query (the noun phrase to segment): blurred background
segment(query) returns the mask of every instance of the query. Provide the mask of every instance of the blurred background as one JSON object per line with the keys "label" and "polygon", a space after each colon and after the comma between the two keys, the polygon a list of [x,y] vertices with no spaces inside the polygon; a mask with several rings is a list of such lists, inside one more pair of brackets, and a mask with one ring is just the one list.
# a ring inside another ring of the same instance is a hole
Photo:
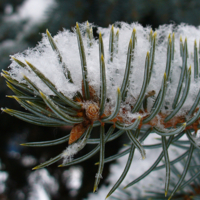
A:
{"label": "blurred background", "polygon": [[[105,27],[117,21],[124,21],[128,23],[138,22],[145,26],[150,26],[154,29],[160,25],[172,23],[176,24],[185,23],[196,26],[200,26],[200,17],[199,13],[200,7],[200,0],[72,0],[0,0],[0,69],[8,69],[10,62],[9,56],[35,46],[41,40],[42,34],[48,29],[53,36],[60,30],[73,28],[76,22],[83,22],[88,21],[94,23],[94,25]],[[0,200],[66,200],[82,199],[87,198],[87,194],[92,191],[97,167],[93,165],[98,159],[98,155],[81,164],[65,168],[57,168],[58,163],[48,167],[48,168],[35,171],[31,170],[34,166],[55,156],[64,150],[67,144],[60,145],[52,147],[38,148],[29,148],[18,145],[25,142],[52,140],[59,138],[69,133],[70,129],[52,128],[47,128],[31,125],[1,112],[0,119]],[[12,95],[12,93],[7,87],[4,79],[0,76],[0,107],[6,107],[16,109],[21,109],[19,105],[12,99],[6,98],[5,95]],[[110,143],[111,148],[106,151],[108,155],[116,153],[119,148],[123,144],[125,139],[120,138],[113,143]],[[109,164],[106,163],[102,183],[106,184],[105,180],[109,172]],[[77,156],[83,155],[90,150],[91,147],[85,147]]]}

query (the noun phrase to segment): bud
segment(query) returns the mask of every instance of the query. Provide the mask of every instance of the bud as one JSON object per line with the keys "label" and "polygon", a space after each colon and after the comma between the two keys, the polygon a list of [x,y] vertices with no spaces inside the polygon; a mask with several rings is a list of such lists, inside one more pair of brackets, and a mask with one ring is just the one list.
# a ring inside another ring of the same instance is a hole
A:
{"label": "bud", "polygon": [[87,105],[86,110],[86,115],[90,120],[94,121],[99,119],[99,106],[95,103],[91,103]]}
{"label": "bud", "polygon": [[79,125],[75,125],[72,129],[70,133],[69,142],[67,143],[71,144],[76,141],[82,136],[85,131],[86,131],[87,127],[84,127],[83,124],[77,124]]}

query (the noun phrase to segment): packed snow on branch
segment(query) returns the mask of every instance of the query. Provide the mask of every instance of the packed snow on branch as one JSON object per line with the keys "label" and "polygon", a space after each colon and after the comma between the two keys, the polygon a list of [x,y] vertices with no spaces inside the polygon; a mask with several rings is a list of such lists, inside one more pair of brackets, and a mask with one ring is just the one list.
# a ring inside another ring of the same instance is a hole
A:
{"label": "packed snow on branch", "polygon": [[[151,47],[149,40],[149,35],[152,27],[144,27],[137,23],[129,24],[123,22],[114,24],[114,33],[119,29],[119,36],[118,53],[114,54],[113,62],[109,62],[109,41],[111,26],[104,28],[98,27],[98,33],[101,32],[104,44],[107,87],[107,96],[110,100],[111,105],[115,103],[117,87],[121,87],[124,75],[126,65],[128,46],[133,29],[136,28],[136,35],[137,39],[135,48],[133,54],[134,58],[131,64],[131,68],[130,83],[128,89],[127,99],[133,106],[140,93],[143,82],[146,55]],[[163,25],[156,29],[157,34],[156,41],[155,58],[153,68],[152,76],[146,92],[155,91],[155,99],[158,94],[162,84],[163,76],[165,71],[167,58],[167,47],[169,34],[175,33],[175,44],[174,59],[171,66],[170,81],[165,98],[165,102],[168,102],[168,110],[172,110],[172,105],[178,84],[182,66],[182,58],[180,55],[180,37],[181,35],[183,43],[187,37],[188,51],[187,70],[191,64],[192,71],[190,88],[188,97],[181,110],[182,115],[190,108],[194,101],[199,90],[199,85],[198,80],[194,80],[194,42],[196,39],[199,44],[200,29],[196,27],[183,24],[176,26],[172,25]],[[59,61],[55,51],[53,51],[45,33],[41,41],[36,47],[14,55],[14,57],[25,63],[25,59],[32,64],[42,72],[56,86],[57,90],[70,98],[78,91],[81,91],[81,84],[82,76],[81,63],[78,46],[76,32],[74,27],[73,31],[67,30],[60,32],[53,37],[65,64],[66,64],[71,73],[74,84],[70,83],[65,77],[63,72],[62,65]],[[86,35],[86,23],[79,24],[81,31],[86,55],[88,74],[88,79],[89,83],[96,91],[99,96],[100,86],[100,75],[99,52],[99,39],[93,39],[93,45],[89,47]],[[24,68],[20,67],[16,62],[11,59],[10,72],[13,78],[24,83],[23,75],[25,75],[31,80],[47,95],[54,95],[52,91],[42,82],[28,66]],[[185,88],[185,80],[182,88]],[[91,28],[94,25],[90,24]]]}

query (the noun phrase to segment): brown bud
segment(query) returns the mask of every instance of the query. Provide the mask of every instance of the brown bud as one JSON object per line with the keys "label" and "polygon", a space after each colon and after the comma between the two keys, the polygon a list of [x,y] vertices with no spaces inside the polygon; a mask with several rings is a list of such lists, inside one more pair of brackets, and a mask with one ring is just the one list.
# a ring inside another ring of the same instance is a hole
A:
{"label": "brown bud", "polygon": [[99,119],[99,106],[97,104],[93,103],[89,104],[88,105],[86,108],[86,115],[90,120],[94,121],[98,119]]}
{"label": "brown bud", "polygon": [[84,127],[83,124],[77,124],[79,125],[75,125],[72,129],[70,133],[69,142],[67,143],[71,144],[76,141],[82,136],[85,131],[86,131],[87,127]]}

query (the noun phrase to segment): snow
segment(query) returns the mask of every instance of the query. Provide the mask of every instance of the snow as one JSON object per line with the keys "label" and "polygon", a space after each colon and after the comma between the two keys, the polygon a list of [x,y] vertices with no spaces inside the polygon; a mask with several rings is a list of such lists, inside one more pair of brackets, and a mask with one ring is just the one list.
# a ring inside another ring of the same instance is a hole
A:
{"label": "snow", "polygon": [[[30,20],[29,23],[40,23],[46,19],[46,13],[48,8],[52,6],[55,6],[55,1],[53,0],[25,0],[22,5],[18,8],[17,13],[13,13],[12,15],[6,17],[7,20]],[[6,8],[5,12],[9,14],[13,12],[9,10],[13,9],[12,8],[12,6],[10,3]]]}
{"label": "snow", "polygon": [[22,164],[26,167],[29,167],[35,165],[37,161],[35,160],[37,159],[30,155],[25,155],[23,156],[22,156],[21,160]]}
{"label": "snow", "polygon": [[87,140],[86,138],[88,137],[86,135],[82,140],[77,142],[70,145],[64,150],[62,154],[63,160],[63,164],[65,164],[72,161],[73,160],[73,156],[79,152],[79,151],[85,147]]}
{"label": "snow", "polygon": [[1,194],[5,191],[6,187],[5,181],[6,182],[8,178],[8,173],[4,171],[0,171],[0,194]]}
{"label": "snow", "polygon": [[[128,99],[132,99],[131,103],[133,104],[139,95],[143,83],[144,69],[147,51],[150,51],[149,32],[150,34],[151,27],[144,27],[137,23],[128,24],[123,22],[115,24],[120,26],[119,31],[119,51],[114,56],[113,62],[109,62],[109,39],[111,26],[107,28],[98,27],[98,32],[101,32],[104,43],[105,59],[107,86],[107,95],[110,100],[110,104],[114,106],[116,99],[116,94],[117,88],[121,86],[125,70],[128,46],[133,28],[135,28],[137,40],[134,52],[134,59],[132,63],[132,70],[130,78],[130,84],[128,92]],[[57,54],[52,49],[47,38],[46,34],[43,34],[43,39],[35,48],[26,50],[22,53],[15,54],[14,57],[25,63],[25,59],[32,64],[42,72],[55,86],[57,90],[70,98],[72,98],[77,91],[81,91],[82,72],[76,33],[65,30],[59,33],[53,38],[59,50],[64,62],[70,71],[74,84],[70,83],[65,77],[62,67],[57,58]],[[182,58],[180,55],[180,36],[182,36],[183,40],[187,37],[189,58],[188,56],[187,68],[192,65],[191,87],[187,98],[179,114],[182,115],[190,108],[195,99],[199,89],[199,81],[194,81],[193,58],[194,40],[199,40],[200,31],[198,27],[182,24],[174,28],[174,25],[163,25],[156,29],[157,35],[156,41],[155,60],[151,80],[147,89],[147,93],[153,91],[154,89],[156,97],[160,90],[166,66],[167,54],[167,49],[168,35],[175,31],[175,58],[172,62],[171,73],[172,84],[169,84],[165,99],[165,102],[170,102],[168,111],[172,110],[172,103],[175,96],[178,83],[181,71],[182,62]],[[86,27],[86,23],[80,24],[86,56],[88,73],[88,79],[89,83],[96,91],[99,96],[100,80],[99,47],[98,40],[93,40],[93,45],[90,49],[87,44],[87,37],[84,37]],[[10,70],[12,77],[20,82],[24,82],[23,75],[25,75],[33,81],[41,91],[48,95],[55,95],[35,74],[29,67],[23,68],[19,67],[15,62],[11,60]],[[116,33],[118,28],[116,26],[113,31]],[[163,106],[163,112],[165,112],[165,108]]]}
{"label": "snow", "polygon": [[63,182],[64,182],[67,189],[70,189],[70,191],[69,191],[71,196],[76,196],[80,187],[81,187],[82,183],[83,170],[82,167],[78,166],[74,166],[70,167],[67,171],[66,169],[62,174],[62,176]]}
{"label": "snow", "polygon": [[[143,197],[147,195],[146,191],[163,192],[163,196],[164,198],[165,175],[165,169],[157,170],[158,171],[153,171],[146,177],[132,186],[124,190],[124,192],[122,188],[145,172],[155,161],[158,157],[161,152],[162,148],[157,148],[153,149],[146,149],[146,159],[142,160],[140,152],[136,149],[132,163],[128,173],[123,181],[120,186],[120,189],[118,189],[107,199],[110,200],[115,198],[113,197],[117,197],[123,200],[131,198],[132,199],[138,199]],[[110,166],[110,174],[106,181],[108,186],[102,185],[97,193],[90,193],[88,196],[88,200],[104,200],[108,193],[112,187],[116,182],[120,176],[124,169],[128,158],[128,154],[118,159],[116,163]],[[184,153],[184,149],[177,148],[170,146],[168,150],[169,155],[171,161]],[[159,143],[160,136],[154,134],[150,134],[144,141],[143,145],[150,145]],[[180,172],[183,171],[183,165],[179,163],[175,165]],[[171,179],[174,179],[173,183],[178,181],[178,177],[171,173]],[[185,140],[188,138],[184,135],[180,140]],[[163,164],[162,161],[158,166]],[[119,151],[125,150],[124,148]]]}
{"label": "snow", "polygon": [[41,169],[31,173],[28,178],[28,182],[30,187],[30,191],[29,195],[28,200],[50,200],[50,195],[48,194],[55,194],[58,192],[58,188],[59,186],[55,178],[49,174],[47,170],[45,169]]}
{"label": "snow", "polygon": [[44,13],[48,7],[52,5],[54,2],[54,0],[26,0],[23,4],[19,9],[18,11],[20,18],[27,19],[27,18],[32,20],[36,22],[37,22],[44,18]]}

